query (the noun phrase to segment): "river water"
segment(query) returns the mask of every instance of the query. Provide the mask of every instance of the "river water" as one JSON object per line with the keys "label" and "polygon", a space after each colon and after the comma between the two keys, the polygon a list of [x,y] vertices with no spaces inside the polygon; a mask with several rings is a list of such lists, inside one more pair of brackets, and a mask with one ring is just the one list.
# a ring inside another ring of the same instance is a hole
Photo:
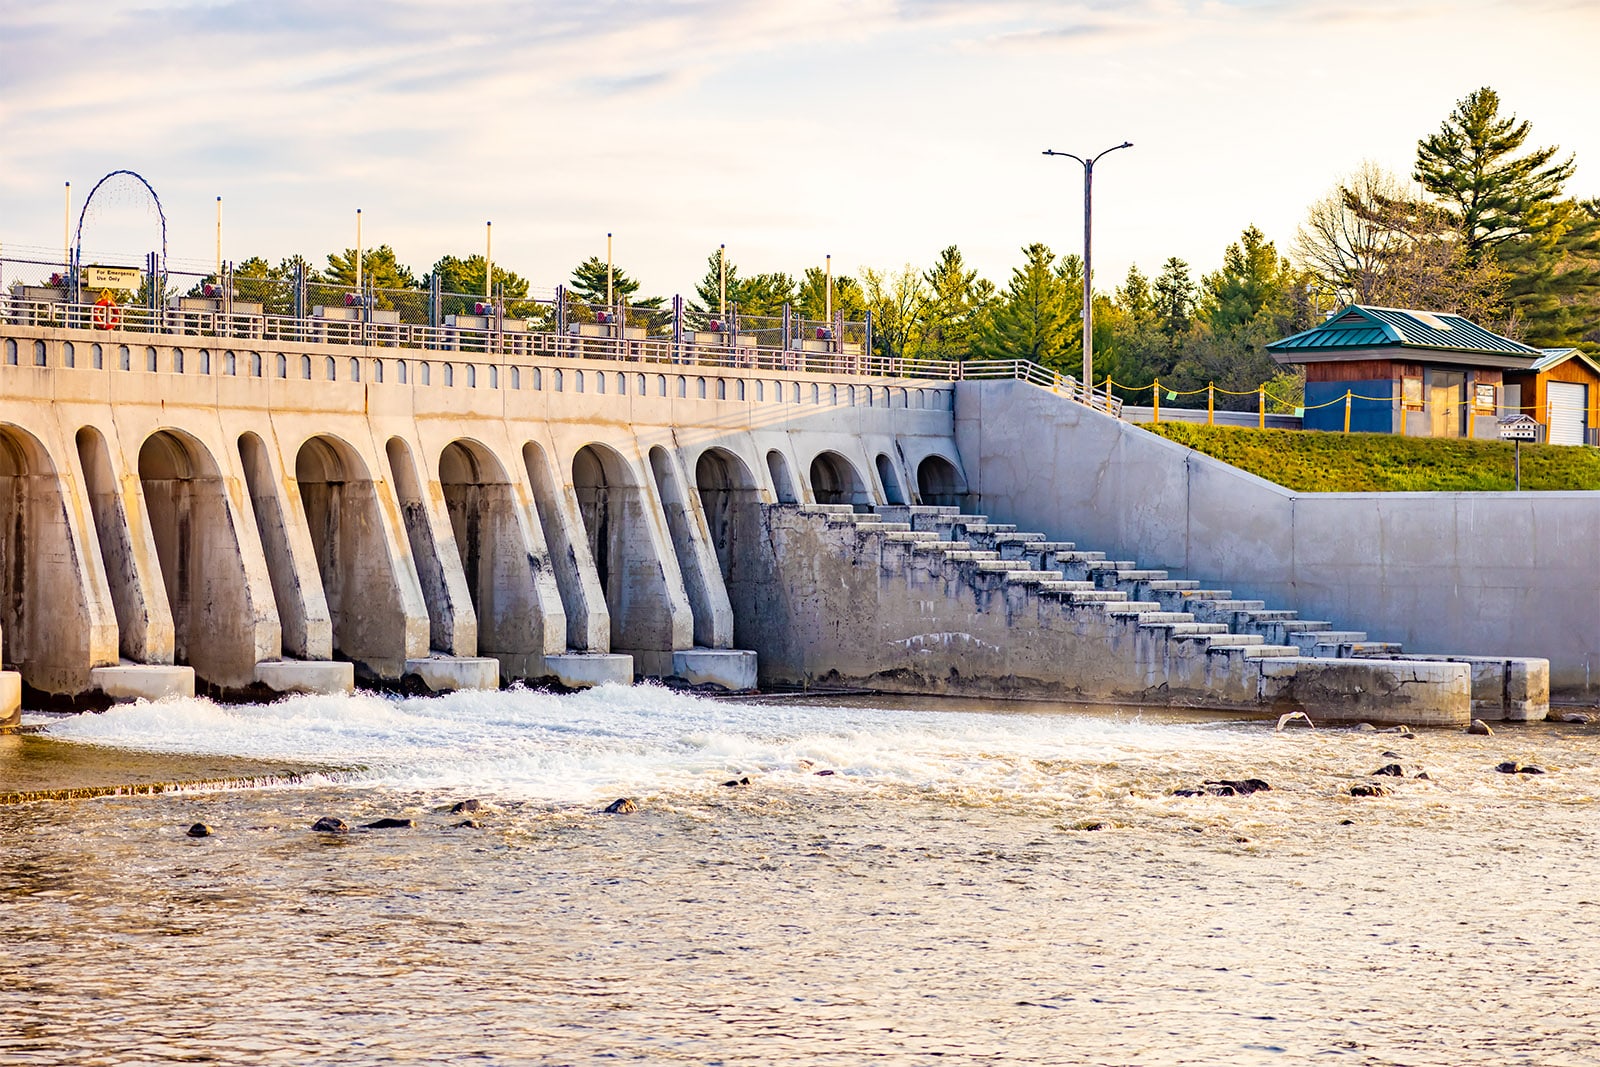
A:
{"label": "river water", "polygon": [[[1491,738],[1431,731],[1410,737],[1146,711],[895,699],[713,701],[641,685],[560,696],[517,690],[419,699],[302,697],[260,707],[181,701],[60,719],[0,747],[0,790],[70,776],[214,777],[232,767],[264,774],[322,768],[290,782],[0,806],[0,1064],[1302,1064],[1600,1064],[1600,823],[1600,732],[1587,726],[1506,726]],[[1209,778],[1265,778],[1273,790],[1235,797],[1169,795]],[[313,834],[323,814],[358,825],[383,816],[415,819],[415,828]],[[1544,776],[1496,773],[1506,759],[1542,765]],[[1391,796],[1352,798],[1359,782],[1388,783]],[[1390,762],[1429,779],[1369,777]],[[624,795],[638,802],[635,814],[601,813]],[[449,809],[469,798],[483,806],[469,817]],[[214,836],[185,836],[201,820]]]}

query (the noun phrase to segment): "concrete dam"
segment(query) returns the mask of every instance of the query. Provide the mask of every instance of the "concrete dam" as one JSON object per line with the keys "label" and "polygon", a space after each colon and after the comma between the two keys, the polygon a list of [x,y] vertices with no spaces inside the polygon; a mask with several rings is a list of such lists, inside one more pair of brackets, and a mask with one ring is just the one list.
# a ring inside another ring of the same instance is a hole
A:
{"label": "concrete dam", "polygon": [[[774,352],[557,335],[427,346],[374,336],[304,339],[32,322],[13,311],[0,333],[0,711],[198,692],[252,698],[365,684],[439,690],[526,682],[574,687],[646,677],[717,686],[858,686],[895,691],[1308,711],[1316,718],[1445,724],[1545,717],[1552,689],[1586,700],[1593,626],[1572,632],[1571,614],[1600,604],[1595,584],[1544,576],[1556,603],[1489,606],[1505,582],[1504,528],[1461,529],[1456,493],[1412,511],[1409,538],[1381,534],[1402,501],[1345,500],[1339,522],[1305,520],[1307,500],[1154,436],[1085,401],[1068,378],[1036,384],[1024,366],[892,365],[856,355]],[[1546,535],[1522,539],[1577,566],[1559,544],[1598,517],[1587,498],[1542,511],[1485,502]],[[1475,587],[1465,576],[1497,559],[1497,580]],[[1429,546],[1427,523],[1452,525]]]}

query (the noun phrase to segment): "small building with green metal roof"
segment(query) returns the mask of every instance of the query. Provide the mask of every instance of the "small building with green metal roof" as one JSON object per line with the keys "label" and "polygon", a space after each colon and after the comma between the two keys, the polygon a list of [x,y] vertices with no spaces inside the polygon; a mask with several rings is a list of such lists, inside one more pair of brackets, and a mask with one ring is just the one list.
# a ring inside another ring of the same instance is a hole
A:
{"label": "small building with green metal roof", "polygon": [[1487,330],[1456,314],[1353,305],[1340,309],[1318,326],[1267,345],[1267,350],[1279,364],[1303,365],[1306,373],[1304,429],[1342,431],[1347,426],[1352,431],[1402,433],[1413,436],[1496,438],[1498,416],[1515,413],[1521,402],[1506,392],[1507,372],[1531,372],[1544,352]]}

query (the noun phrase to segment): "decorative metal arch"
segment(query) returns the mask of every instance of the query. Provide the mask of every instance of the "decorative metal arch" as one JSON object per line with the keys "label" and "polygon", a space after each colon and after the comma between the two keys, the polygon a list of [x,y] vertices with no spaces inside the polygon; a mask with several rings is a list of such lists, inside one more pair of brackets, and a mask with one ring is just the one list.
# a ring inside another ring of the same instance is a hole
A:
{"label": "decorative metal arch", "polygon": [[157,286],[152,278],[152,292],[161,292],[165,289],[167,256],[167,226],[163,207],[158,195],[151,184],[141,175],[134,171],[120,168],[105,175],[91,189],[82,206],[75,234],[72,268],[75,278],[82,265],[82,231],[87,212],[96,192],[109,180],[119,175],[131,176],[144,186],[155,204],[161,229],[161,243],[159,268],[161,285]]}

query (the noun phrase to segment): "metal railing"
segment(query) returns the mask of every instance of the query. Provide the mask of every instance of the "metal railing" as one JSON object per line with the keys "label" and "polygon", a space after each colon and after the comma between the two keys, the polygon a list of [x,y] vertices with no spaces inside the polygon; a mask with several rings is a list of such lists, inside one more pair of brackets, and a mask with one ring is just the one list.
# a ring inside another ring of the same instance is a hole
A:
{"label": "metal railing", "polygon": [[1120,418],[1122,400],[1084,387],[1077,379],[1027,360],[941,360],[875,356],[869,319],[862,322],[808,320],[786,308],[783,316],[743,316],[735,310],[725,321],[674,298],[668,306],[586,304],[557,289],[551,297],[484,298],[455,293],[347,287],[309,279],[225,277],[217,286],[198,275],[185,296],[166,274],[165,294],[142,292],[128,301],[73,299],[73,288],[61,282],[60,264],[6,259],[0,270],[0,321],[30,326],[236,340],[255,343],[294,342],[441,352],[462,363],[501,363],[522,358],[581,358],[739,369],[938,381],[1012,379],[1024,381]]}

